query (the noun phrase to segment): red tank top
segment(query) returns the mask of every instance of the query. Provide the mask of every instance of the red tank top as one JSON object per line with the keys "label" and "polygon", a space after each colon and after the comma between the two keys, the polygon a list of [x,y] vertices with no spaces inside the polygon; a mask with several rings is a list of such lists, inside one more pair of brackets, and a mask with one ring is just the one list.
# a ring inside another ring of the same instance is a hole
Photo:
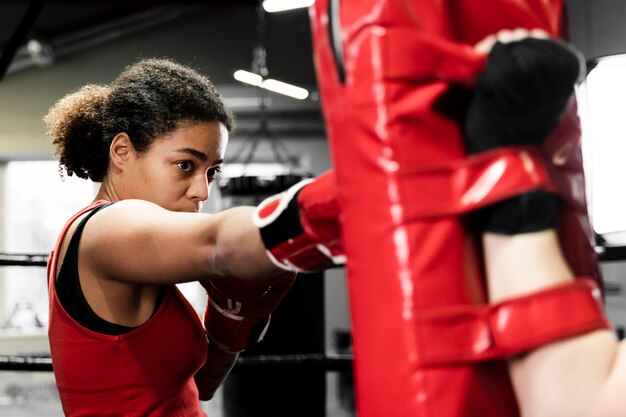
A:
{"label": "red tank top", "polygon": [[83,214],[106,202],[97,201],[75,214],[64,227],[50,256],[47,269],[49,296],[49,326],[48,333],[54,372],[63,410],[70,417],[128,416],[207,417],[200,407],[198,392],[193,377],[206,361],[208,344],[199,316],[176,287],[172,285],[168,290],[159,308],[147,322],[127,333],[117,336],[99,334],[83,327],[71,318],[61,305],[57,297],[54,284],[57,267],[58,251],[70,224]]}

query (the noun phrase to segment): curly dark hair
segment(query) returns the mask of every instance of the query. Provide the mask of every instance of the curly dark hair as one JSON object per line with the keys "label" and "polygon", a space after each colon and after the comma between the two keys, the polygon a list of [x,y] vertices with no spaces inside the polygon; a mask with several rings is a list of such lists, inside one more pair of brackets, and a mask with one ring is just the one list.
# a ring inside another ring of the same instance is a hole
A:
{"label": "curly dark hair", "polygon": [[44,118],[49,136],[60,159],[60,164],[68,174],[98,182],[103,180],[107,171],[109,159],[109,148],[113,138],[120,132],[127,132],[137,152],[145,152],[156,138],[171,132],[184,122],[221,122],[230,133],[234,128],[235,122],[233,114],[226,108],[218,91],[207,77],[192,69],[168,59],[158,58],[148,58],[126,67],[110,85],[102,86],[89,84],[67,95],[54,104]]}

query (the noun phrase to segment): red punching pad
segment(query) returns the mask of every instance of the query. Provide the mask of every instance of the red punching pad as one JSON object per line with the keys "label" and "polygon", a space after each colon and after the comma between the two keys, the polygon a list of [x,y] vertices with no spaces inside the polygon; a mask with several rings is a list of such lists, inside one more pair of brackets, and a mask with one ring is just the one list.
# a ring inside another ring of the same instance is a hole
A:
{"label": "red punching pad", "polygon": [[473,53],[472,44],[501,29],[542,28],[555,37],[561,35],[563,3],[556,0],[462,0],[450,2],[435,0],[319,0],[310,8],[316,69],[337,183],[342,236],[348,261],[347,270],[353,329],[357,407],[360,417],[458,417],[513,417],[519,414],[503,359],[486,360],[481,355],[482,346],[467,344],[477,352],[476,359],[451,358],[449,362],[429,362],[428,347],[454,342],[443,329],[426,335],[421,327],[425,317],[449,315],[451,324],[467,310],[487,303],[478,235],[463,216],[466,212],[517,193],[539,187],[560,193],[569,205],[559,220],[568,230],[566,256],[579,260],[575,273],[598,278],[585,204],[579,141],[579,127],[573,103],[564,121],[542,149],[510,148],[466,158],[458,117],[463,105],[456,95],[458,85],[470,87],[485,65],[485,57]]}

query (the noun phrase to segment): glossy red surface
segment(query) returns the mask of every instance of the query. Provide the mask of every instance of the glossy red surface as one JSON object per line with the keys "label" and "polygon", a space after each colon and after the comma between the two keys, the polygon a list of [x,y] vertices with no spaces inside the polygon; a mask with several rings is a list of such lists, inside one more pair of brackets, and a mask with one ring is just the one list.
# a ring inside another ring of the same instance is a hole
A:
{"label": "glossy red surface", "polygon": [[[470,88],[484,67],[485,56],[473,52],[473,44],[500,29],[543,28],[555,37],[561,36],[563,1],[553,0],[462,0],[451,2],[436,0],[367,0],[334,2],[319,0],[310,8],[316,69],[337,184],[342,236],[348,261],[347,269],[353,327],[357,407],[360,417],[462,417],[515,417],[519,414],[503,360],[459,364],[456,360],[434,366],[423,364],[428,344],[445,342],[452,334],[443,330],[424,336],[420,328],[423,316],[442,308],[470,309],[485,304],[486,298],[478,236],[463,216],[465,212],[531,188],[545,187],[562,195],[567,203],[559,220],[568,258],[576,260],[575,273],[599,279],[593,252],[585,202],[579,139],[580,131],[574,104],[543,149],[507,149],[467,159],[456,113],[455,101],[446,100],[458,85]],[[335,46],[330,34],[334,24],[341,28]],[[339,5],[335,16],[328,11],[331,5]]]}

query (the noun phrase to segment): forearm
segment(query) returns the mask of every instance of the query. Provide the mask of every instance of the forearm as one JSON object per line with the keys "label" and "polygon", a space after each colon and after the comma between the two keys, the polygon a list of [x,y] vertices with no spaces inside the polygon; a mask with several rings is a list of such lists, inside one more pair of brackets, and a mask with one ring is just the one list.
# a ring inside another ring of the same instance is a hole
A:
{"label": "forearm", "polygon": [[539,232],[510,235],[504,235],[486,232],[483,236],[483,242],[488,289],[491,303],[497,302],[503,299],[522,295],[547,288],[551,286],[573,281],[573,274],[563,258],[556,233],[553,228]]}
{"label": "forearm", "polygon": [[339,224],[339,213],[334,174],[331,170],[311,179],[307,179],[299,182],[281,193],[268,197],[256,207],[237,207],[217,214],[214,219],[216,226],[214,233],[215,239],[215,263],[221,275],[231,275],[246,279],[271,276],[283,271],[306,273],[318,272],[345,264],[345,258]]}
{"label": "forearm", "polygon": [[[510,361],[510,370],[513,384],[524,416],[564,416],[620,415],[624,405],[617,387],[626,381],[617,382],[616,376],[623,372],[618,365],[624,356],[611,330],[599,330],[545,345]],[[483,237],[488,288],[491,303],[543,290],[553,286],[574,281],[573,274],[563,258],[555,231],[549,228],[545,231],[507,236],[487,233]]]}
{"label": "forearm", "polygon": [[212,218],[214,229],[212,233],[214,237],[213,245],[212,262],[218,275],[225,276],[236,276],[244,279],[265,278],[284,272],[272,263],[266,253],[258,228],[252,222],[252,218],[255,207],[247,206],[242,206],[229,209],[216,214]]}
{"label": "forearm", "polygon": [[625,371],[623,362],[625,357],[624,346],[619,344],[609,330],[598,330],[593,332],[551,343],[510,361],[509,368],[513,385],[523,416],[542,417],[595,417],[622,416],[625,404],[623,392],[625,382],[623,376],[619,382],[620,375]]}
{"label": "forearm", "polygon": [[230,373],[238,358],[239,353],[227,352],[217,347],[211,342],[208,349],[208,357],[204,366],[198,371],[194,377],[199,393],[199,397],[201,401],[207,401],[213,398],[216,391]]}

